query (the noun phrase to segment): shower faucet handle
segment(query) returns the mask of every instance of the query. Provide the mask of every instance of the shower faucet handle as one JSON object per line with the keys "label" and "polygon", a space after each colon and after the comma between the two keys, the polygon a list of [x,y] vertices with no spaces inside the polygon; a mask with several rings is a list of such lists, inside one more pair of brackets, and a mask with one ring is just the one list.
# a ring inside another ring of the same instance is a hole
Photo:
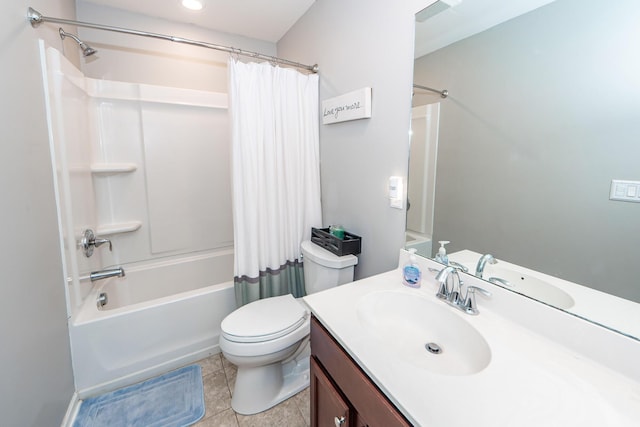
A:
{"label": "shower faucet handle", "polygon": [[96,237],[92,229],[88,229],[83,232],[83,236],[80,242],[80,247],[82,248],[83,252],[86,257],[91,257],[93,253],[94,248],[101,246],[102,244],[109,243],[109,250],[112,251],[112,242],[108,239],[100,237]]}
{"label": "shower faucet handle", "polygon": [[109,239],[96,237],[94,240],[94,245],[96,248],[100,246],[105,243],[108,243],[109,245],[109,251],[112,251],[112,243]]}

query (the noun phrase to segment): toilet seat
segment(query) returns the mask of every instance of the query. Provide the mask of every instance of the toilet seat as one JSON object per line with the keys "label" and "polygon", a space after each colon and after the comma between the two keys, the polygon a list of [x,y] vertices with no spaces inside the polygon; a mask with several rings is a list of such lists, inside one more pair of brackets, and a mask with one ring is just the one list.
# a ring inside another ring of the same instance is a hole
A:
{"label": "toilet seat", "polygon": [[290,294],[282,296],[267,298],[250,303],[238,309],[226,317],[221,324],[222,335],[229,341],[240,343],[257,343],[274,340],[289,334],[299,328],[307,319],[307,310]]}

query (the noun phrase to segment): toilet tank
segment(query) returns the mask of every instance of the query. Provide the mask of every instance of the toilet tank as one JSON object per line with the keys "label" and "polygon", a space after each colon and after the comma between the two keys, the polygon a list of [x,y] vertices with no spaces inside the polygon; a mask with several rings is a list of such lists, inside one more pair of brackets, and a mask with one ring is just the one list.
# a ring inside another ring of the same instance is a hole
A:
{"label": "toilet tank", "polygon": [[305,287],[307,295],[343,284],[348,283],[353,281],[354,273],[354,267],[358,261],[357,256],[353,255],[338,256],[309,241],[304,241],[301,246],[301,250],[303,255]]}

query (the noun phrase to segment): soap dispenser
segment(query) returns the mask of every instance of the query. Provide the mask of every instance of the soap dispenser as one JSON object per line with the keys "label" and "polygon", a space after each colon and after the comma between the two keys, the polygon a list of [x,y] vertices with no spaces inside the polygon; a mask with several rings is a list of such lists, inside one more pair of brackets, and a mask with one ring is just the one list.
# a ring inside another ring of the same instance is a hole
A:
{"label": "soap dispenser", "polygon": [[445,245],[451,242],[449,241],[439,241],[440,247],[435,257],[435,261],[436,261],[445,265],[449,265],[449,260],[446,252]]}
{"label": "soap dispenser", "polygon": [[403,269],[403,283],[407,286],[414,288],[419,288],[421,285],[421,271],[416,258],[416,248],[412,248],[408,250],[410,252],[409,261],[405,265]]}

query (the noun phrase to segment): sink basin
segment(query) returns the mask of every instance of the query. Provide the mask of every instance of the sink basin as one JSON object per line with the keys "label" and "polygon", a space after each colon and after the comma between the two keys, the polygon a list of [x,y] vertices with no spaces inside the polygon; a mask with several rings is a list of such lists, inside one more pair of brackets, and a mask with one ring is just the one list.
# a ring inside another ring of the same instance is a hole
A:
{"label": "sink basin", "polygon": [[495,283],[514,291],[555,307],[562,309],[568,309],[574,306],[575,302],[570,294],[548,282],[532,276],[512,270],[492,265],[491,268],[486,268],[483,276],[485,280],[489,280],[490,278],[494,277],[508,281],[511,286],[505,286],[500,283]]}
{"label": "sink basin", "polygon": [[491,351],[486,341],[476,329],[451,307],[439,301],[432,301],[422,296],[411,293],[396,291],[381,291],[368,294],[357,303],[357,316],[364,329],[379,342],[381,351],[388,352],[389,357],[438,374],[459,376],[475,374],[487,367],[491,359]]}

